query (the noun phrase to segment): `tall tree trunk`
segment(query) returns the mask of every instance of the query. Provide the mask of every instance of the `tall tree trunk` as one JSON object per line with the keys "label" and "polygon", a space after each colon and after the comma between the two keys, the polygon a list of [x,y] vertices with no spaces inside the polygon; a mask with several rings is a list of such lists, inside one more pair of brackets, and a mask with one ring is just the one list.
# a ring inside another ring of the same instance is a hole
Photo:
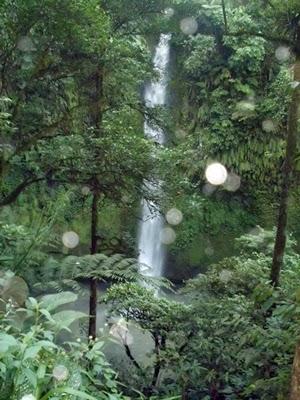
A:
{"label": "tall tree trunk", "polygon": [[[97,319],[96,321],[97,305],[97,280],[90,277],[90,291],[89,314],[89,337],[94,339],[96,336],[96,325]],[[96,188],[93,195],[92,203],[91,218],[91,247],[90,251],[92,255],[97,253],[97,244],[98,238],[97,234],[98,216],[98,208],[97,210],[99,195],[99,193]]]}
{"label": "tall tree trunk", "polygon": [[[283,168],[282,185],[280,200],[279,211],[275,244],[274,248],[271,272],[271,282],[274,287],[279,286],[280,274],[283,264],[283,260],[286,244],[286,235],[288,215],[288,203],[289,191],[293,176],[294,166],[294,162],[296,151],[298,128],[300,97],[300,87],[296,87],[293,91],[292,97],[289,109],[286,145],[286,154]],[[294,82],[300,82],[300,55],[299,55],[294,66]]]}
{"label": "tall tree trunk", "polygon": [[[94,108],[91,111],[97,131],[97,136],[100,137],[103,114],[103,71],[100,65],[97,70],[94,77],[95,87],[95,95],[96,105],[93,105]],[[99,194],[98,181],[96,177],[94,177],[94,188],[92,204],[91,217],[91,247],[90,251],[92,255],[97,253],[98,234],[97,236],[98,216],[98,206]],[[89,313],[89,338],[93,339],[96,338],[97,312],[97,280],[90,278],[90,290]]]}
{"label": "tall tree trunk", "polygon": [[300,398],[300,343],[298,343],[295,353],[293,365],[292,376],[291,384],[290,399],[288,400],[299,400]]}

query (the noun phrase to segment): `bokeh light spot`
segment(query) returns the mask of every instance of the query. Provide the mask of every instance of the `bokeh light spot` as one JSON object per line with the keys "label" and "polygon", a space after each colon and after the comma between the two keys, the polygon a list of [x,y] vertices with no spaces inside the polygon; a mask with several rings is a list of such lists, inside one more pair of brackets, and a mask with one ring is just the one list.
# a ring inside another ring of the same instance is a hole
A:
{"label": "bokeh light spot", "polygon": [[215,162],[209,165],[206,169],[205,174],[207,181],[211,184],[216,186],[224,184],[228,176],[226,168],[220,163]]}
{"label": "bokeh light spot", "polygon": [[205,196],[209,196],[213,194],[215,192],[216,188],[215,186],[209,183],[207,183],[203,186],[202,191]]}
{"label": "bokeh light spot", "polygon": [[210,257],[214,255],[214,249],[210,246],[209,246],[205,248],[204,251],[205,254]]}
{"label": "bokeh light spot", "polygon": [[81,190],[82,194],[85,196],[87,196],[91,191],[89,187],[87,186],[83,186]]}
{"label": "bokeh light spot", "polygon": [[171,227],[167,227],[163,229],[162,230],[160,234],[160,240],[163,244],[168,245],[172,244],[176,239],[176,234],[174,230]]}
{"label": "bokeh light spot", "polygon": [[274,131],[276,130],[276,126],[272,119],[267,119],[265,120],[264,120],[262,124],[262,128],[264,131],[269,133]]}
{"label": "bokeh light spot", "polygon": [[168,9],[167,7],[164,11],[164,15],[169,18],[173,17],[175,13],[174,9],[170,7]]}
{"label": "bokeh light spot", "polygon": [[78,246],[79,242],[79,237],[77,233],[73,231],[67,231],[69,232],[65,232],[62,237],[62,241],[65,247],[72,249]]}
{"label": "bokeh light spot", "polygon": [[223,187],[224,185],[225,190],[232,192],[233,192],[237,191],[240,187],[241,183],[241,178],[236,174],[232,172],[228,174],[226,181],[225,180]]}
{"label": "bokeh light spot", "polygon": [[181,211],[176,208],[172,208],[167,212],[166,217],[167,222],[171,225],[178,225],[182,222],[183,218],[183,215]]}
{"label": "bokeh light spot", "polygon": [[275,54],[276,59],[280,62],[284,62],[287,61],[290,57],[291,56],[290,49],[286,46],[280,46],[276,49]]}
{"label": "bokeh light spot", "polygon": [[63,365],[58,365],[56,366],[55,366],[52,372],[53,377],[59,382],[64,381],[68,378],[69,374],[69,372],[67,368]]}
{"label": "bokeh light spot", "polygon": [[195,18],[191,17],[187,17],[187,18],[182,19],[180,23],[180,28],[183,33],[187,35],[191,35],[195,34],[198,30],[198,24]]}
{"label": "bokeh light spot", "polygon": [[29,37],[25,36],[23,37],[22,37],[18,40],[17,47],[20,51],[27,52],[31,52],[36,50],[36,49],[33,42]]}

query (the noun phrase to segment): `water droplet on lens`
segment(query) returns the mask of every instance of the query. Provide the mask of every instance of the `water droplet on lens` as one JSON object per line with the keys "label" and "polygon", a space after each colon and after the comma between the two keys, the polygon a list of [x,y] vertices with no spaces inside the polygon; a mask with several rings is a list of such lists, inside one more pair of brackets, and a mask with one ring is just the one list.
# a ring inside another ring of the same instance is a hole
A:
{"label": "water droplet on lens", "polygon": [[58,365],[56,366],[55,366],[52,372],[53,377],[58,381],[63,381],[67,379],[69,375],[69,372],[67,368],[63,365]]}
{"label": "water droplet on lens", "polygon": [[240,188],[241,182],[241,178],[236,174],[232,172],[230,173],[229,173],[225,182],[223,186],[228,191],[234,192],[238,190]]}
{"label": "water droplet on lens", "polygon": [[269,132],[275,131],[276,127],[275,123],[270,119],[267,119],[263,121],[262,125],[262,129],[266,132],[271,133]]}
{"label": "water droplet on lens", "polygon": [[198,24],[195,18],[191,17],[187,17],[187,18],[182,19],[180,23],[180,28],[183,33],[187,35],[191,35],[195,34],[198,30]]}
{"label": "water droplet on lens", "polygon": [[163,244],[168,245],[172,244],[176,239],[176,234],[174,230],[170,227],[163,228],[160,234],[160,239]]}
{"label": "water droplet on lens", "polygon": [[226,181],[227,177],[227,171],[225,167],[221,164],[216,162],[211,164],[206,168],[205,175],[208,182],[213,185],[218,186],[216,185],[221,185]]}
{"label": "water droplet on lens", "polygon": [[170,17],[174,16],[175,12],[173,8],[169,7],[171,8],[166,8],[164,11],[164,15],[169,18],[172,18]]}
{"label": "water droplet on lens", "polygon": [[36,50],[36,49],[32,40],[32,39],[26,36],[22,37],[18,40],[17,47],[20,51],[27,52],[31,52]]}
{"label": "water droplet on lens", "polygon": [[209,196],[213,194],[215,192],[216,188],[215,186],[209,183],[207,183],[203,186],[202,191],[205,196]]}
{"label": "water droplet on lens", "polygon": [[166,217],[167,222],[171,225],[178,225],[182,222],[183,216],[182,212],[174,207],[167,212]]}
{"label": "water droplet on lens", "polygon": [[210,246],[208,247],[206,247],[204,251],[205,254],[210,257],[211,256],[214,254],[214,249]]}
{"label": "water droplet on lens", "polygon": [[85,196],[87,196],[91,191],[89,187],[87,186],[83,186],[81,190],[82,194]]}
{"label": "water droplet on lens", "polygon": [[70,232],[65,232],[62,237],[62,241],[65,247],[72,249],[78,246],[79,242],[79,238],[78,234],[72,231],[68,231]]}
{"label": "water droplet on lens", "polygon": [[276,49],[275,54],[275,56],[279,62],[283,62],[287,61],[290,57],[291,56],[290,49],[286,46],[280,46]]}

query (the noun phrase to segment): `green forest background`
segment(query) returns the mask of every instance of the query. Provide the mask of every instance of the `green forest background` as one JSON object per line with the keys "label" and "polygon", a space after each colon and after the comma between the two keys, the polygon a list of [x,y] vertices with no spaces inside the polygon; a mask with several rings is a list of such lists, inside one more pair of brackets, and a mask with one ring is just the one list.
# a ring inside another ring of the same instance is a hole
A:
{"label": "green forest background", "polygon": [[[299,343],[300,281],[300,204],[299,179],[300,157],[298,140],[300,103],[300,0],[210,0],[3,0],[0,4],[0,142],[1,164],[0,201],[0,399],[25,400],[89,399],[118,400],[128,399],[237,400],[300,400],[300,351]],[[168,258],[162,280],[141,276],[136,242],[141,197],[156,202],[164,216],[173,207],[183,212],[183,222],[174,228],[177,240],[168,246]],[[171,33],[171,57],[167,107],[146,108],[143,99],[144,85],[156,77],[152,62],[153,51],[161,33]],[[127,365],[109,357],[105,349],[111,339],[110,322],[99,330],[96,324],[97,310],[104,308],[109,322],[123,317],[121,341],[113,344],[124,351]],[[213,160],[222,163],[235,183],[214,187],[206,182],[205,169]],[[146,357],[141,362],[134,352],[134,343],[126,337],[129,323],[148,336],[151,343]],[[159,146],[144,137],[144,115],[155,125],[162,126],[168,138],[167,146]],[[79,246],[71,249],[63,245],[62,235],[71,231],[79,235]],[[155,196],[142,183],[158,179],[163,182],[163,191]],[[77,310],[75,304],[87,290],[91,298],[86,314]],[[184,29],[187,23],[197,27],[191,33]],[[61,331],[70,330],[66,343]],[[72,335],[76,321],[81,331]],[[157,287],[165,294],[157,297]]]}

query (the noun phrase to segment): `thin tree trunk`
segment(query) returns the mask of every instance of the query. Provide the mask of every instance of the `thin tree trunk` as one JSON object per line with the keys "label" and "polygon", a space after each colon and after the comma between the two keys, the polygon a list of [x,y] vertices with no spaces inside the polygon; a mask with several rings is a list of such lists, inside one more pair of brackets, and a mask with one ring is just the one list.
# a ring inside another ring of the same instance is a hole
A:
{"label": "thin tree trunk", "polygon": [[[96,106],[92,113],[97,131],[98,138],[100,137],[103,113],[102,114],[103,92],[103,73],[102,68],[98,65],[98,69],[95,75],[95,92]],[[89,314],[89,338],[93,340],[96,338],[97,312],[97,280],[90,278],[90,291]],[[98,216],[98,208],[99,192],[97,178],[93,178],[95,179],[95,185],[93,195],[91,217],[91,254],[96,254],[97,252],[98,234],[97,236]]]}
{"label": "thin tree trunk", "polygon": [[151,385],[153,386],[151,387],[156,387],[160,371],[161,366],[160,353],[160,349],[159,336],[156,334],[154,334],[155,348],[156,360],[155,362],[153,376]]}
{"label": "thin tree trunk", "polygon": [[[279,286],[280,274],[282,269],[287,235],[286,235],[288,216],[288,203],[289,191],[293,176],[294,166],[294,162],[296,151],[298,128],[300,97],[300,88],[298,87],[293,90],[292,98],[289,109],[287,133],[286,146],[286,155],[283,168],[282,186],[280,200],[279,211],[275,244],[274,248],[271,272],[271,282],[274,287]],[[298,56],[294,68],[294,81],[300,82],[300,56]]]}
{"label": "thin tree trunk", "polygon": [[166,346],[166,337],[158,334],[154,333],[155,348],[154,351],[156,355],[156,360],[155,362],[153,376],[151,386],[152,384],[152,388],[157,386],[160,372],[161,371],[162,363],[160,352],[161,350],[165,350]]}
{"label": "thin tree trunk", "polygon": [[290,400],[299,400],[300,398],[300,344],[299,342],[296,348],[294,359],[292,374],[291,387],[290,396]]}
{"label": "thin tree trunk", "polygon": [[[97,305],[97,280],[90,278],[90,291],[89,314],[89,337],[93,339],[96,337],[96,325],[97,319],[96,321]],[[98,239],[97,235],[98,215],[98,208],[97,210],[99,195],[97,188],[93,195],[91,215],[91,247],[90,251],[92,255],[97,253],[97,243]]]}

